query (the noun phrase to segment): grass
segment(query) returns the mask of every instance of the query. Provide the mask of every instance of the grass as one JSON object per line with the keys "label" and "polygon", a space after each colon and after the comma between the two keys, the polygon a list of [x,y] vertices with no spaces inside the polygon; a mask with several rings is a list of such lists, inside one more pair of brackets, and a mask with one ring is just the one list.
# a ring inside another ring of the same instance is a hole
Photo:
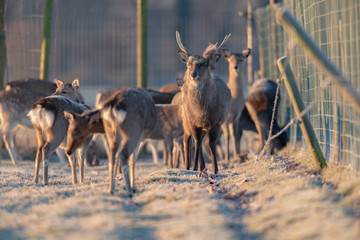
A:
{"label": "grass", "polygon": [[244,163],[220,164],[220,173],[214,176],[208,170],[201,173],[179,169],[168,169],[160,163],[156,164],[140,159],[136,166],[136,193],[132,200],[127,197],[122,177],[117,176],[115,195],[108,195],[108,173],[107,164],[85,169],[85,183],[73,186],[71,182],[71,172],[69,168],[63,168],[58,162],[51,162],[49,169],[50,186],[32,183],[34,167],[33,162],[23,161],[20,166],[13,166],[9,160],[2,160],[0,171],[0,239],[48,238],[57,239],[69,238],[108,239],[360,239],[360,177],[347,169],[330,163],[329,167],[320,172],[315,167],[309,154],[303,151],[294,152],[289,148],[274,157],[264,157],[256,161],[252,157]]}

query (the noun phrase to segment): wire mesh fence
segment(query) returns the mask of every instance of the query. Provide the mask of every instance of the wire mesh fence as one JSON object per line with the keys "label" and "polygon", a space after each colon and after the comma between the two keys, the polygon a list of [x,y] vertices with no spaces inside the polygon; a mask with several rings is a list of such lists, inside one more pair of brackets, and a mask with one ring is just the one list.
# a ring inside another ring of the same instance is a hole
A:
{"label": "wire mesh fence", "polygon": [[[131,4],[126,0],[116,1],[109,0],[103,1],[66,1],[54,0],[51,35],[50,66],[50,79],[57,78],[70,81],[77,77],[80,79],[83,93],[88,104],[93,105],[95,93],[104,88],[108,88],[128,86],[136,86],[136,4]],[[246,36],[244,32],[246,21],[246,17],[240,17],[236,14],[228,14],[226,10],[219,13],[216,9],[212,12],[184,15],[172,12],[156,10],[149,10],[147,22],[148,60],[148,87],[156,89],[167,83],[175,83],[175,79],[186,68],[179,60],[177,54],[178,47],[175,40],[175,31],[179,30],[182,36],[184,44],[192,53],[201,55],[210,41],[214,43],[222,40],[226,34],[233,33],[227,47],[234,49],[242,49],[246,47]],[[7,82],[23,78],[39,76],[39,68],[44,0],[26,1],[14,0],[8,1],[7,14],[7,49],[8,53]],[[226,61],[220,61],[215,72],[222,77],[227,78],[228,70]],[[111,14],[115,9],[121,13]],[[84,8],[84,3],[92,6]]]}
{"label": "wire mesh fence", "polygon": [[[276,22],[274,15],[277,6],[270,6],[266,8],[256,10],[255,19],[259,40],[259,50],[262,55],[261,67],[263,76],[275,79],[280,77],[275,61],[279,56],[286,55],[289,60],[305,103],[316,102],[309,113],[316,135],[326,159],[331,159],[351,167],[355,170],[359,171],[360,155],[360,120],[359,116],[337,91],[332,85],[323,87],[326,78],[304,54],[301,48],[280,28],[272,26]],[[359,1],[324,0],[320,1],[309,0],[295,1],[285,0],[283,4],[290,9],[304,28],[319,45],[327,55],[351,82],[354,88],[359,91],[360,36],[359,30],[360,18],[360,5]],[[287,122],[289,118],[293,118],[294,114],[287,98],[286,89],[281,89],[283,100],[279,113],[283,124]],[[293,125],[290,129],[290,138],[292,143],[299,141],[304,142],[298,125]]]}

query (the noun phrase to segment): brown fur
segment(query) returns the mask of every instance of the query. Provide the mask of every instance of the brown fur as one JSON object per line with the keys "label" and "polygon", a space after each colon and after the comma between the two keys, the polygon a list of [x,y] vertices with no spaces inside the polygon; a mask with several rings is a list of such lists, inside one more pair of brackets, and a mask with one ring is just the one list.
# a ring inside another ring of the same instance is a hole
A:
{"label": "brown fur", "polygon": [[[183,83],[181,87],[182,101],[182,116],[184,131],[184,140],[185,162],[186,168],[190,169],[189,156],[189,144],[190,136],[194,138],[195,148],[194,165],[193,169],[197,170],[198,159],[201,152],[201,144],[203,136],[208,132],[210,139],[209,144],[212,154],[213,168],[214,174],[218,172],[216,153],[216,143],[220,133],[221,125],[225,120],[229,112],[231,101],[231,93],[229,89],[223,81],[211,72],[215,63],[219,60],[220,55],[215,53],[218,49],[215,44],[216,51],[214,51],[214,45],[210,45],[204,53],[205,58],[201,56],[191,55],[186,50],[181,43],[179,34],[177,33],[178,46],[183,50],[177,52],[181,61],[187,64],[187,69],[184,76]],[[205,169],[205,162],[200,157],[200,170]],[[221,46],[227,41],[228,35],[224,40]]]}
{"label": "brown fur", "polygon": [[[131,197],[135,189],[135,175],[134,171],[135,165],[135,156],[139,143],[149,137],[156,122],[156,110],[154,102],[149,93],[142,89],[130,89],[126,90],[121,90],[114,94],[105,102],[101,111],[106,137],[109,143],[111,152],[109,160],[109,171],[110,183],[109,192],[113,193],[115,186],[115,181],[116,171],[120,163],[120,165],[124,175],[125,183],[128,195]],[[117,112],[126,113],[125,117],[120,119],[114,115]]]}
{"label": "brown fur", "polygon": [[233,150],[234,158],[237,159],[239,158],[240,150],[240,136],[237,132],[238,124],[241,113],[245,107],[245,103],[244,88],[247,84],[246,69],[245,71],[246,63],[246,58],[251,54],[251,49],[246,49],[239,53],[231,53],[228,49],[223,49],[223,54],[224,58],[228,61],[229,65],[229,79],[227,85],[231,92],[232,97],[231,106],[228,117],[222,126],[222,130],[224,134],[225,142],[225,160],[229,162],[229,155],[230,135],[233,143]]}

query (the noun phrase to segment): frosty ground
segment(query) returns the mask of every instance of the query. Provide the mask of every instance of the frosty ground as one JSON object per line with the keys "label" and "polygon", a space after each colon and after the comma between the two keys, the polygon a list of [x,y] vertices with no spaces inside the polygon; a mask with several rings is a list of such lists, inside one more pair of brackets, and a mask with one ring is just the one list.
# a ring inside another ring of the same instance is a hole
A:
{"label": "frosty ground", "polygon": [[85,183],[73,186],[71,182],[71,169],[62,167],[58,162],[51,162],[49,168],[49,186],[33,183],[34,165],[33,161],[22,161],[20,166],[13,166],[9,160],[3,160],[0,165],[0,239],[163,239],[360,239],[360,177],[346,168],[331,164],[327,169],[319,172],[313,163],[310,154],[302,149],[296,151],[289,147],[274,157],[266,156],[256,160],[254,156],[249,156],[244,163],[233,162],[227,163],[220,161],[220,173],[214,176],[209,170],[201,173],[179,169],[169,169],[161,163],[156,164],[147,158],[139,159],[136,165],[136,184],[137,192],[132,200],[127,197],[122,177],[117,178],[115,195],[108,195],[108,169],[106,164],[85,169]]}

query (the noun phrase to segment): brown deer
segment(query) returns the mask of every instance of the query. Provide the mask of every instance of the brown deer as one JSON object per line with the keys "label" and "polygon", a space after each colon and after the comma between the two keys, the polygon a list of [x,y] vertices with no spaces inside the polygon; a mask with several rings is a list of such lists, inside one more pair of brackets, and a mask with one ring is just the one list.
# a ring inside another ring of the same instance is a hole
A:
{"label": "brown deer", "polygon": [[[14,139],[14,133],[12,129],[19,125],[31,128],[33,127],[27,116],[27,114],[31,109],[34,104],[39,98],[48,96],[54,93],[58,85],[62,84],[62,80],[56,79],[53,82],[31,78],[29,79],[20,80],[7,83],[4,90],[0,92],[0,146],[2,146],[3,139],[13,164],[18,164],[18,159],[22,159],[17,150]],[[58,92],[58,94],[63,95],[71,94],[72,89],[68,88],[62,92]],[[58,153],[59,159],[64,166],[65,162],[61,154]],[[1,160],[1,153],[0,158]]]}
{"label": "brown deer", "polygon": [[[57,89],[53,95],[38,100],[28,114],[31,122],[36,132],[38,145],[35,163],[35,169],[34,182],[38,183],[38,175],[40,160],[43,164],[43,184],[48,185],[48,171],[49,157],[60,145],[65,139],[69,122],[64,118],[64,111],[70,111],[80,113],[89,108],[83,104],[83,99],[78,89],[79,87],[79,80],[75,79],[71,84],[68,83],[58,82]],[[76,164],[74,156],[67,156],[69,157],[72,170],[73,184],[77,184],[76,171]],[[79,152],[80,178],[80,184],[83,180],[83,152],[82,148]]]}
{"label": "brown deer", "polygon": [[110,147],[109,166],[109,193],[113,194],[115,187],[115,179],[117,170],[120,164],[124,176],[127,193],[131,198],[135,187],[135,167],[136,151],[140,143],[149,136],[156,123],[156,108],[153,100],[149,93],[143,89],[121,89],[107,99],[101,109],[97,109],[85,112],[81,115],[70,112],[64,114],[70,122],[69,132],[66,149],[67,154],[72,154],[75,150],[89,133],[100,132],[104,131]]}
{"label": "brown deer", "polygon": [[228,49],[223,49],[222,51],[224,58],[228,61],[229,65],[229,79],[227,85],[231,92],[232,98],[229,114],[225,122],[223,123],[222,128],[225,140],[225,160],[229,162],[229,139],[230,135],[233,145],[233,154],[235,159],[239,158],[238,154],[240,154],[240,136],[237,129],[240,116],[245,106],[244,86],[247,86],[246,67],[245,61],[251,52],[250,48],[244,50],[240,53],[231,53]]}
{"label": "brown deer", "polygon": [[[246,108],[241,117],[242,122],[240,124],[239,133],[241,137],[242,130],[247,130],[248,127],[252,127],[248,116],[250,116],[254,124],[259,135],[260,143],[260,149],[262,149],[269,135],[271,120],[272,118],[277,87],[276,83],[270,80],[266,79],[260,79],[255,82],[251,87],[247,96],[246,101]],[[270,155],[286,146],[287,142],[287,137],[286,132],[284,132],[270,142]],[[277,109],[280,103],[280,95],[278,95],[277,106],[276,104],[273,126],[271,134],[273,135],[277,133],[281,130],[277,122]]]}
{"label": "brown deer", "polygon": [[115,181],[116,171],[120,163],[120,165],[124,176],[127,193],[131,198],[135,188],[135,167],[136,151],[140,143],[149,136],[156,123],[156,109],[154,101],[148,92],[143,89],[130,89],[126,90],[121,90],[114,94],[105,102],[101,111],[101,117],[103,121],[105,133],[110,146],[109,168],[110,182],[109,192],[113,195]]}
{"label": "brown deer", "polygon": [[[181,86],[182,102],[182,118],[184,130],[184,139],[185,165],[186,169],[190,169],[189,156],[189,145],[190,135],[194,140],[195,149],[194,160],[194,165],[193,169],[197,171],[198,159],[201,148],[202,137],[207,133],[209,134],[209,146],[211,150],[211,154],[213,166],[213,171],[216,175],[218,171],[216,149],[216,144],[221,130],[221,126],[227,117],[231,103],[231,92],[224,82],[218,77],[212,73],[214,66],[221,57],[217,52],[228,40],[230,34],[226,36],[218,48],[217,44],[210,44],[204,52],[203,56],[195,55],[191,55],[186,49],[181,42],[180,35],[176,31],[176,38],[180,49],[178,55],[181,61],[188,66],[183,79],[177,82]],[[203,159],[200,159],[200,170],[205,169],[205,163]]]}
{"label": "brown deer", "polygon": [[[176,93],[172,93],[162,92],[150,89],[145,89],[151,96],[156,104],[169,104],[172,100],[175,94]],[[103,90],[96,95],[95,106],[96,109],[101,109],[105,101],[113,94],[121,89],[127,89],[125,88],[121,88],[117,89],[107,89]],[[154,162],[157,163],[158,161],[158,157],[156,149],[152,141],[147,141],[145,142],[141,142],[139,149],[141,149],[145,144],[149,144],[153,157]],[[108,157],[109,155],[109,149],[107,141],[105,136],[103,135],[102,134],[103,138],[104,145],[107,155]],[[92,142],[100,135],[97,133],[95,134],[94,134]]]}
{"label": "brown deer", "polygon": [[[67,143],[66,152],[70,156],[89,134],[100,133],[104,133],[103,121],[101,117],[100,109],[95,109],[93,110],[85,111],[81,114],[78,114],[69,112],[65,112],[65,116],[69,121],[69,125],[67,137]],[[147,140],[164,140],[169,153],[172,153],[173,147],[173,139],[183,135],[183,128],[181,118],[181,109],[179,105],[167,104],[156,104],[157,113],[156,122],[149,136],[147,136]],[[172,162],[169,161],[169,167],[173,167]]]}

